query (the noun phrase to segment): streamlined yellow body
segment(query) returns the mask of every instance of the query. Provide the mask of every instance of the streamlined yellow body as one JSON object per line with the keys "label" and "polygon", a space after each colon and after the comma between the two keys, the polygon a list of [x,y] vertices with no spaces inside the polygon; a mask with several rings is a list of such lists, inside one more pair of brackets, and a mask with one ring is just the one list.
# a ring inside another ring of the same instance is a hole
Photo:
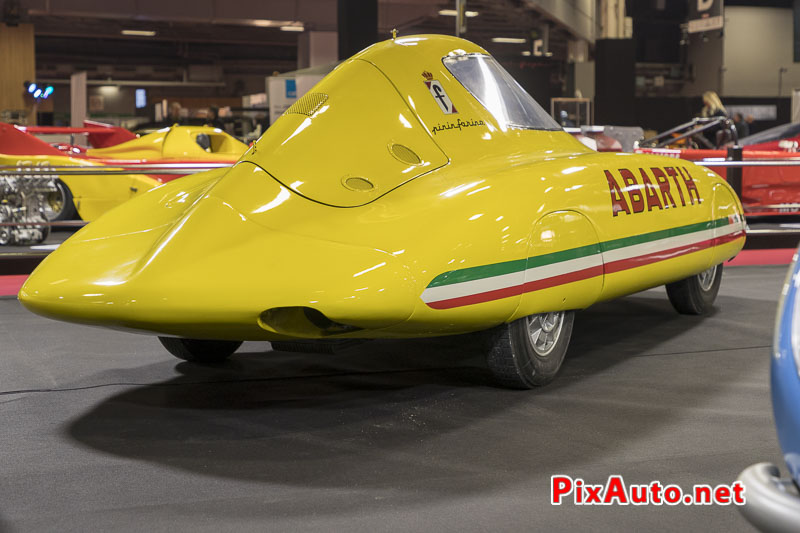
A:
{"label": "streamlined yellow body", "polygon": [[[141,174],[119,175],[109,175],[81,174],[69,175],[65,174],[58,177],[70,190],[76,210],[83,220],[92,221],[107,211],[160,185],[160,181],[150,176]],[[21,169],[29,169],[33,175],[36,168],[69,167],[86,167],[95,170],[110,170],[115,168],[96,161],[67,156],[47,155],[0,155],[0,166],[14,166]]]}
{"label": "streamlined yellow body", "polygon": [[[47,167],[81,166],[112,170],[114,161],[120,161],[155,164],[162,163],[193,163],[197,162],[232,163],[239,159],[247,148],[245,144],[217,128],[206,126],[179,126],[175,125],[130,141],[106,148],[87,150],[88,159],[76,157],[51,155],[0,155],[0,165],[9,166],[42,168]],[[139,174],[109,175],[65,175],[58,176],[70,190],[77,212],[84,221],[92,221],[111,209],[162,184],[160,179],[151,175]]]}
{"label": "streamlined yellow body", "polygon": [[420,35],[378,43],[339,66],[283,115],[234,167],[181,178],[126,203],[75,234],[37,268],[20,292],[20,299],[27,308],[51,318],[184,338],[246,340],[419,337],[482,330],[533,314],[584,308],[596,302],[692,276],[733,257],[744,245],[742,207],[729,186],[711,171],[674,158],[629,154],[591,152],[531,105],[514,108],[515,89],[481,48],[458,38]]}
{"label": "streamlined yellow body", "polygon": [[209,126],[183,126],[173,125],[129,141],[105,148],[87,150],[87,156],[102,159],[152,161],[185,160],[215,162],[237,161],[247,148],[245,144],[220,129]]}

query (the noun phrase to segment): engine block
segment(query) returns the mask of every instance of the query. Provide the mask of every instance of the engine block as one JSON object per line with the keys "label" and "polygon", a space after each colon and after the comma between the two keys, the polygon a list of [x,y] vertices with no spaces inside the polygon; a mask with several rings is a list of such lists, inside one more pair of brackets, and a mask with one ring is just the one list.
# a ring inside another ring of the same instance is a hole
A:
{"label": "engine block", "polygon": [[18,176],[0,176],[0,246],[9,245],[22,245],[40,243],[46,239],[50,230],[45,212],[45,207],[51,196],[59,193],[55,177],[31,174]]}

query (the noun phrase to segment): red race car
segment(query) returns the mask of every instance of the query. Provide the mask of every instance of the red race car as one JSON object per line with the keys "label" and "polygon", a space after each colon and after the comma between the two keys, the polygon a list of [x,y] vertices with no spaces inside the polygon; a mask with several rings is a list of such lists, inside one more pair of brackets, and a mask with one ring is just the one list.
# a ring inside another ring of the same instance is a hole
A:
{"label": "red race car", "polygon": [[[742,174],[741,199],[747,216],[762,216],[800,214],[800,153],[798,149],[800,142],[800,124],[792,123],[772,128],[739,140],[738,144],[742,147],[742,157],[743,161],[762,160],[796,160],[799,166],[771,166],[743,167]],[[732,145],[736,135],[730,131],[729,121],[717,120],[706,122],[695,120],[688,124],[693,128],[680,134],[680,126],[651,139],[642,142],[635,152],[664,155],[699,162],[725,161],[728,157],[728,148],[722,144]],[[716,130],[720,133],[718,148],[700,148],[696,146],[710,145],[706,132]],[[712,169],[726,179],[728,169],[715,165]],[[684,142],[687,147],[669,147],[676,142]]]}

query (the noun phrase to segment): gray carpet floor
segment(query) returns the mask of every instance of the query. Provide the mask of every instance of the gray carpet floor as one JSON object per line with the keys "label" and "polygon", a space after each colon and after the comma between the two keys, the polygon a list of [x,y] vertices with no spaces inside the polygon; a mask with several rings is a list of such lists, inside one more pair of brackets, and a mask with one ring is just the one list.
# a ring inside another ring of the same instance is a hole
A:
{"label": "gray carpet floor", "polygon": [[248,343],[223,367],[199,367],[171,358],[154,338],[53,322],[28,313],[15,299],[0,299],[0,531],[522,531],[536,529],[547,531],[753,531],[733,506],[602,507],[550,506],[549,476],[559,473],[601,484],[612,474],[622,474],[627,483],[730,484],[747,465],[766,460],[782,465],[772,420],[768,383],[769,353],[774,316],[785,267],[727,268],[715,313],[705,318],[677,316],[661,288],[593,307],[577,315],[570,352],[555,383],[530,393],[491,388],[479,353],[469,339],[368,343],[335,355],[274,353],[268,344]]}

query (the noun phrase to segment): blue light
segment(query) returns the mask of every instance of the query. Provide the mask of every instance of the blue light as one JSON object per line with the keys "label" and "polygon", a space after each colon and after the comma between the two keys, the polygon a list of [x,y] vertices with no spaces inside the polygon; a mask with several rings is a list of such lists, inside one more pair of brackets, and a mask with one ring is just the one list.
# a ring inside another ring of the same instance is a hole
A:
{"label": "blue light", "polygon": [[28,86],[28,93],[35,93],[33,92],[37,89],[37,85],[34,83],[30,83]]}
{"label": "blue light", "polygon": [[33,94],[34,98],[40,98],[38,97],[42,94],[42,90],[38,88],[37,88]]}
{"label": "blue light", "polygon": [[54,92],[54,88],[51,86],[47,86],[44,91],[41,98],[46,99]]}

